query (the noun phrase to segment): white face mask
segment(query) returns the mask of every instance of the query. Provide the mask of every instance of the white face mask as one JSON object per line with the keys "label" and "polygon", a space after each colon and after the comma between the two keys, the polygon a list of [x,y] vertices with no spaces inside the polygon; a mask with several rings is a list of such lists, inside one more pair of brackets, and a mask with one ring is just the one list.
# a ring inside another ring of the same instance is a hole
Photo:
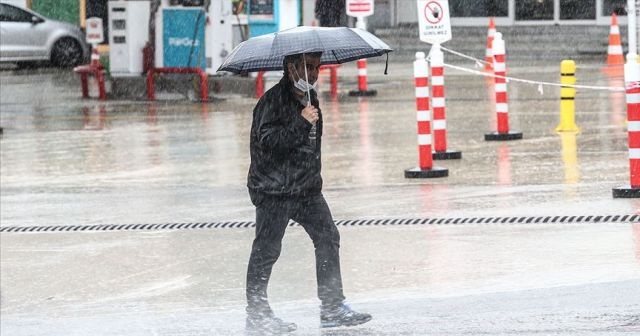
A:
{"label": "white face mask", "polygon": [[307,81],[301,78],[296,82],[295,81],[294,86],[301,91],[306,92],[312,90],[316,90],[317,84],[317,82],[313,84],[308,83]]}
{"label": "white face mask", "polygon": [[299,90],[303,92],[306,92],[312,90],[316,90],[317,85],[317,81],[313,84],[308,83],[306,80],[301,78],[298,73],[296,68],[294,66],[294,70],[296,74],[299,78],[298,81],[294,82],[294,86]]}

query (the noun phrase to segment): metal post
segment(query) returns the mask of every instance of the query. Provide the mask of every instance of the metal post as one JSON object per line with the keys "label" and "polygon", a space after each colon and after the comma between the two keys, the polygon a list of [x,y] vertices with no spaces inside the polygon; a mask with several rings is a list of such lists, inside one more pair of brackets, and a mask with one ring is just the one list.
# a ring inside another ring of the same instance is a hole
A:
{"label": "metal post", "polygon": [[635,0],[627,0],[627,6],[628,12],[627,10],[628,24],[628,53],[632,54],[632,57],[635,59],[640,52],[638,51],[637,38],[637,23],[638,25],[637,18],[638,14],[636,6]]}

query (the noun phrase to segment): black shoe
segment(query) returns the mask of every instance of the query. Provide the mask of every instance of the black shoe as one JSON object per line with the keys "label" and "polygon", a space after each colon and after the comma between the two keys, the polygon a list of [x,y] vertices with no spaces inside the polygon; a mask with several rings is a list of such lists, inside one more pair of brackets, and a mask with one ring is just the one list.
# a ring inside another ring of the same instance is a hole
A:
{"label": "black shoe", "polygon": [[297,325],[294,323],[286,322],[276,317],[272,314],[261,314],[251,315],[247,316],[246,323],[246,330],[249,332],[254,333],[258,335],[275,335],[292,332],[297,329]]}
{"label": "black shoe", "polygon": [[327,328],[343,326],[356,326],[367,322],[372,319],[372,315],[365,313],[358,313],[345,304],[341,304],[333,307],[321,307],[321,328]]}

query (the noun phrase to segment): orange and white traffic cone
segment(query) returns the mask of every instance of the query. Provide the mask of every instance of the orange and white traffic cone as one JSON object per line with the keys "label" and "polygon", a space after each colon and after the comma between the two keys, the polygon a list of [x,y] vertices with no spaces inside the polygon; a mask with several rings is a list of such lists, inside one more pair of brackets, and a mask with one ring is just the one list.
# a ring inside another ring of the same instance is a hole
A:
{"label": "orange and white traffic cone", "polygon": [[487,38],[485,58],[485,65],[484,70],[492,70],[493,58],[492,45],[494,37],[496,30],[494,19],[495,18],[491,17],[489,23],[488,33]]}
{"label": "orange and white traffic cone", "polygon": [[617,17],[615,13],[613,13],[611,23],[609,38],[608,52],[607,59],[607,65],[623,65],[624,63],[623,48],[622,50],[620,31],[619,29]]}

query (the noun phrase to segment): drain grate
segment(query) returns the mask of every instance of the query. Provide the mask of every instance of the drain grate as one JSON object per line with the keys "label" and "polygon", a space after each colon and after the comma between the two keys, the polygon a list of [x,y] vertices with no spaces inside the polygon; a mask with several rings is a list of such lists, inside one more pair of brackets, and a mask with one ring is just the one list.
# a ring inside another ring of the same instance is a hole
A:
{"label": "drain grate", "polygon": [[[475,224],[534,224],[611,223],[640,223],[640,215],[609,215],[605,216],[548,216],[526,217],[486,217],[452,218],[384,219],[338,220],[334,223],[339,226],[390,226],[413,225],[452,225]],[[0,228],[0,232],[5,233],[61,232],[116,231],[141,231],[164,230],[209,229],[249,228],[255,226],[254,222],[248,221],[242,222],[208,222],[186,223],[142,224],[122,224],[88,225],[37,226],[6,226]],[[288,226],[298,226],[299,224],[292,221]]]}

